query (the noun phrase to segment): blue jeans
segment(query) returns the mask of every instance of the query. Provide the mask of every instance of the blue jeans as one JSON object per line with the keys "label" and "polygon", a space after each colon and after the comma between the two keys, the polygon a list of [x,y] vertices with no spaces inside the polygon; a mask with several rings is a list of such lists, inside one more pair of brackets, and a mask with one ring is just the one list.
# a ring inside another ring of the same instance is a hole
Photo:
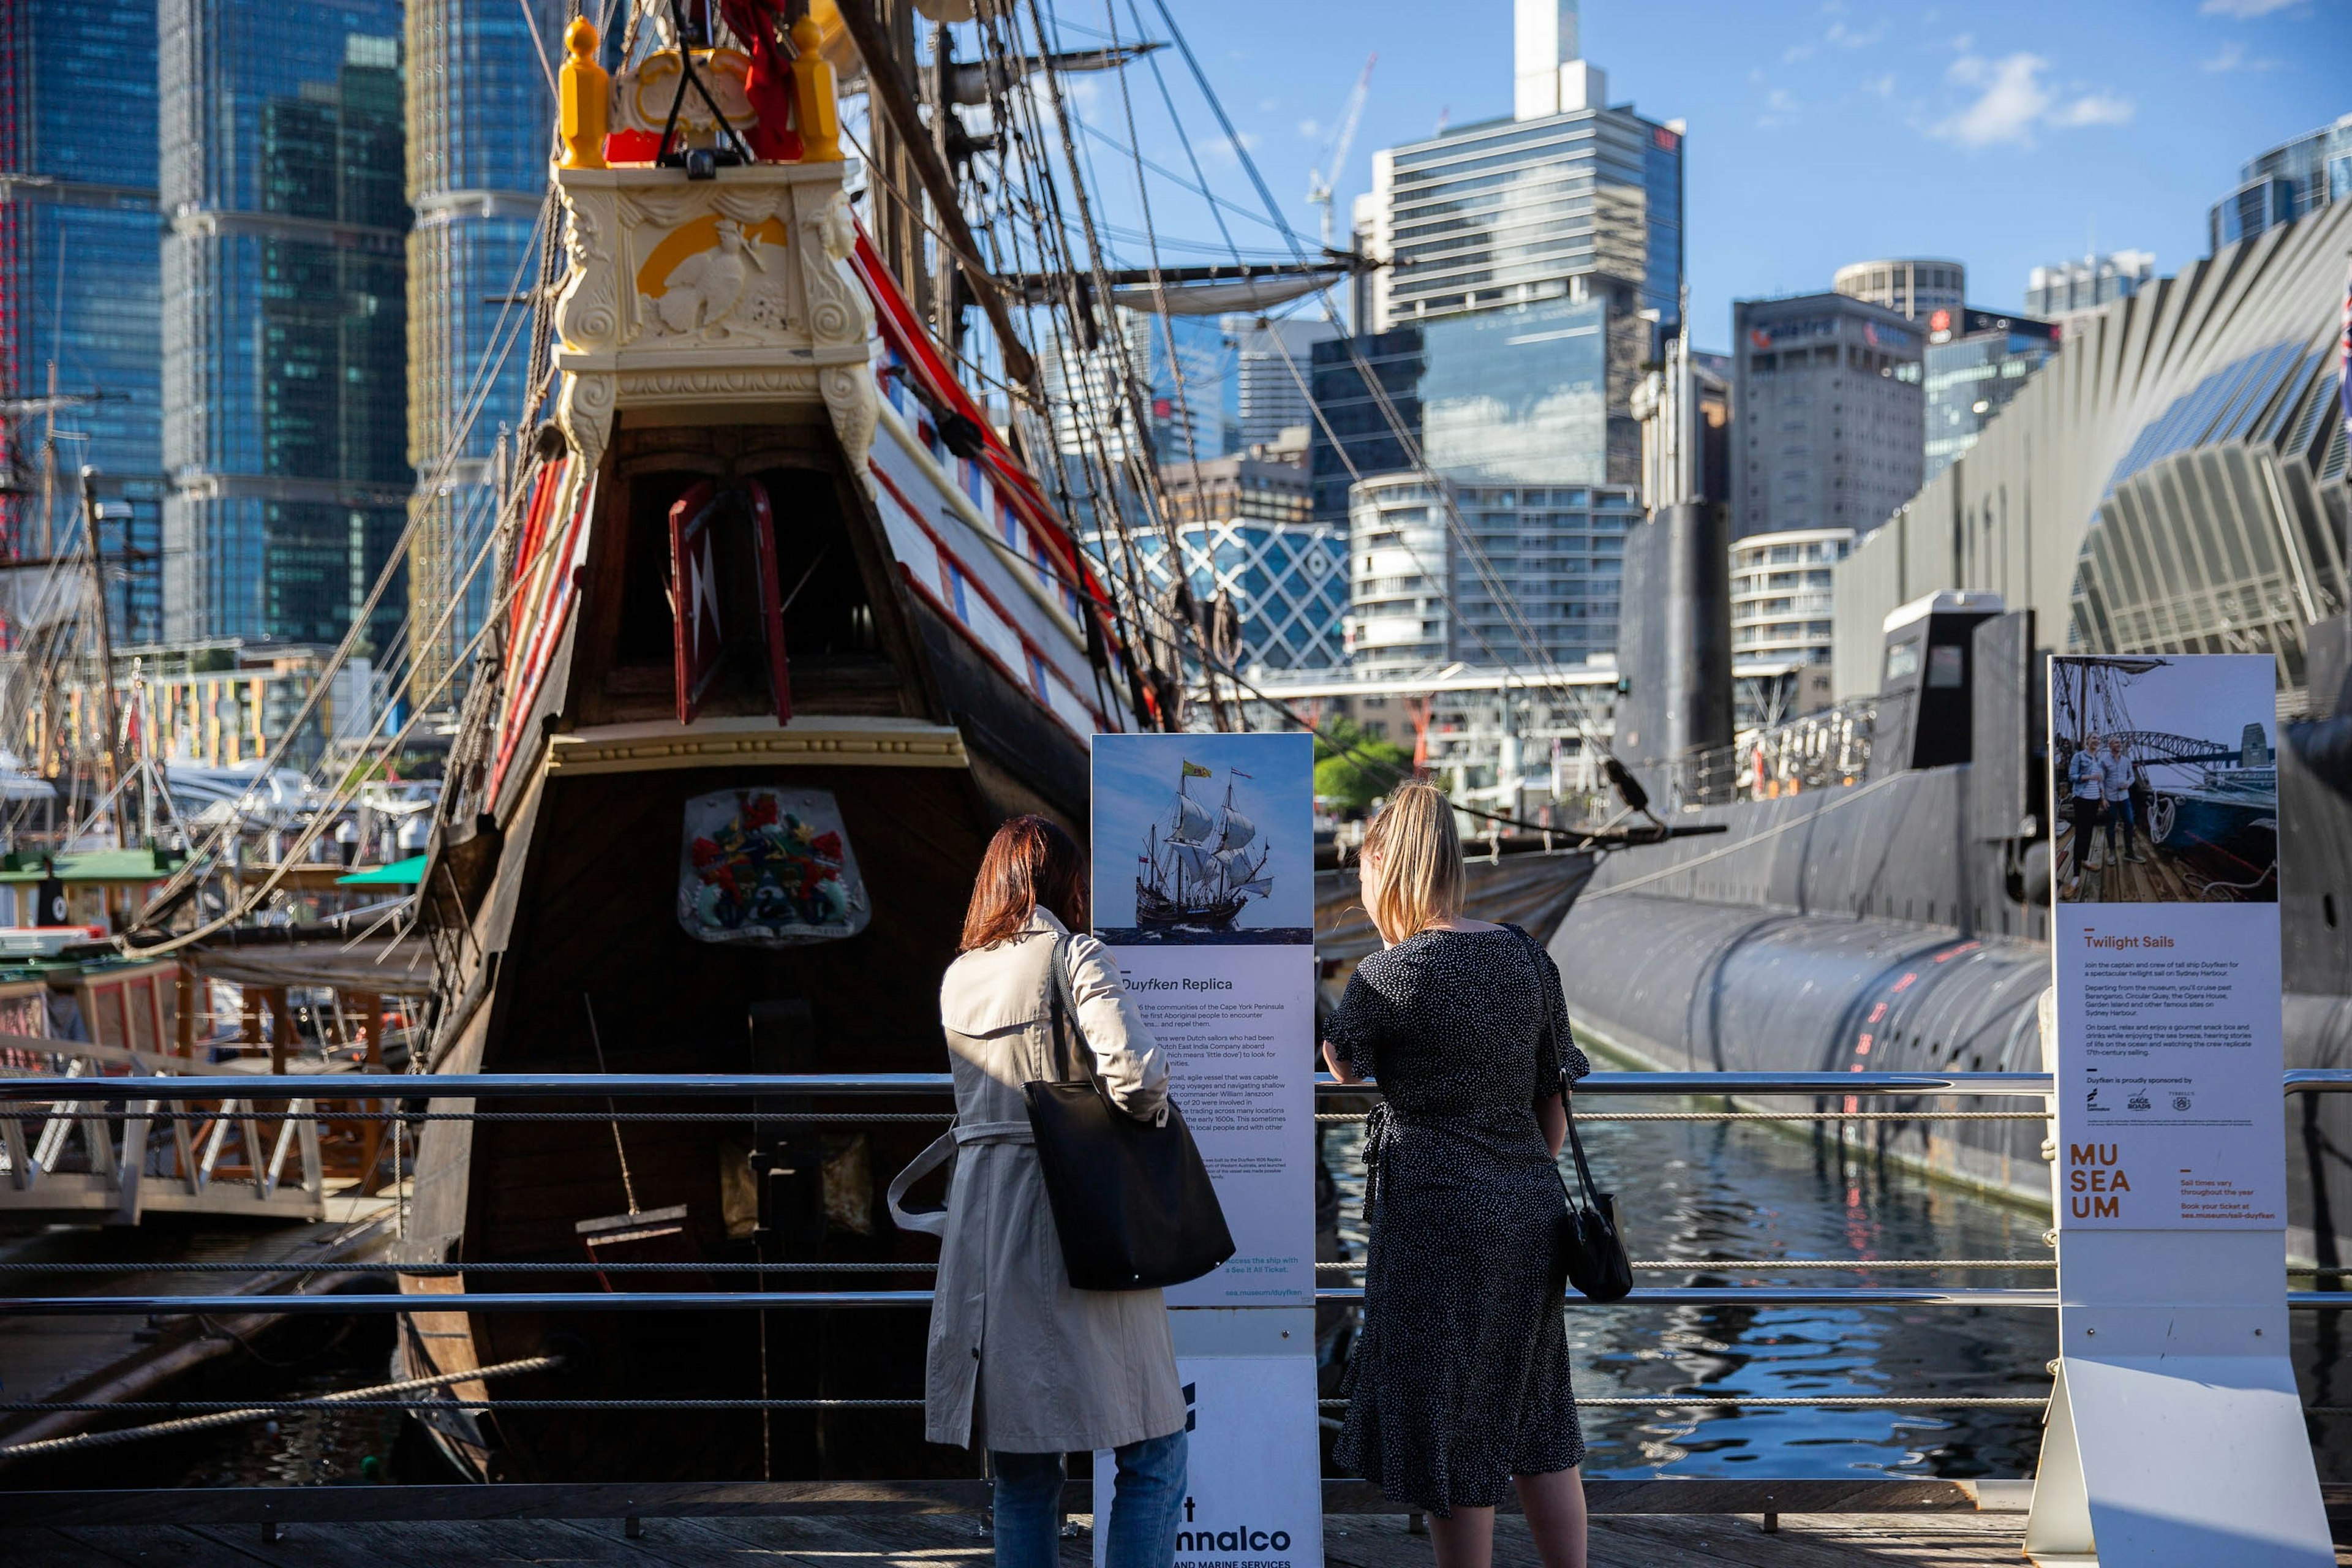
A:
{"label": "blue jeans", "polygon": [[[1170,1568],[1186,1488],[1187,1433],[1181,1429],[1170,1435],[1123,1446],[1113,1451],[1118,1469],[1106,1546],[1108,1568]],[[1059,1552],[1059,1499],[1065,1478],[1062,1455],[992,1451],[996,1568],[1055,1568]]]}

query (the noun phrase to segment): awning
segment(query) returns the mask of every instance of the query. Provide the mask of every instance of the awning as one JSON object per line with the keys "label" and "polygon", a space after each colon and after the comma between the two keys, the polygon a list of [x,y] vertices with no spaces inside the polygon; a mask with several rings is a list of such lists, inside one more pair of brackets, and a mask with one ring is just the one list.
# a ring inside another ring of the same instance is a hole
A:
{"label": "awning", "polygon": [[413,887],[422,883],[428,857],[418,855],[402,860],[354,872],[336,879],[336,886],[392,886]]}

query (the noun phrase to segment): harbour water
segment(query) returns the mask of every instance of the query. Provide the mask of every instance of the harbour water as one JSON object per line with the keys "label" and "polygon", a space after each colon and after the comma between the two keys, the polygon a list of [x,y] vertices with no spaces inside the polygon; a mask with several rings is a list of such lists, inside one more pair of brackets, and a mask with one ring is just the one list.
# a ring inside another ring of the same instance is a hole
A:
{"label": "harbour water", "polygon": [[[1638,1270],[1636,1286],[1731,1286],[1769,1278],[1818,1286],[2050,1286],[2055,1271],[1870,1269],[1870,1261],[1935,1258],[2051,1260],[2046,1216],[1876,1159],[1865,1149],[1757,1122],[1592,1121],[1609,1110],[1691,1110],[1691,1102],[1613,1098],[1588,1103],[1580,1123],[1597,1183],[1614,1193],[1631,1255],[1637,1259],[1692,1258],[1690,1271]],[[2047,1396],[2057,1316],[2042,1309],[1836,1306],[1572,1309],[1569,1327],[1579,1398],[1698,1396],[1953,1398]],[[1694,1408],[1660,1405],[1585,1408],[1588,1474],[1601,1476],[2016,1478],[2034,1474],[2042,1430],[2037,1408]],[[2338,1314],[2297,1312],[2292,1327],[2305,1405],[2348,1405]],[[1345,1196],[1341,1231],[1351,1256],[1362,1256],[1360,1131],[1341,1126],[1326,1134],[1327,1158]],[[2312,1433],[2323,1479],[2352,1476],[2352,1456],[2342,1453],[2352,1418],[2315,1416]],[[1854,1271],[1731,1272],[1706,1268],[1706,1259],[1854,1260]]]}

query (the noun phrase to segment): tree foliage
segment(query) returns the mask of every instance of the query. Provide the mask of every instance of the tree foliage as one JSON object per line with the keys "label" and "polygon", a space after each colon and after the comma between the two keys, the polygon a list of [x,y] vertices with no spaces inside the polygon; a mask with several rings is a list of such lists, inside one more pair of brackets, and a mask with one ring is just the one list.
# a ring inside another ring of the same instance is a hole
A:
{"label": "tree foliage", "polygon": [[1318,796],[1329,798],[1342,814],[1360,814],[1412,773],[1412,754],[1409,750],[1391,742],[1371,737],[1362,727],[1342,718],[1327,722],[1315,742],[1314,788]]}

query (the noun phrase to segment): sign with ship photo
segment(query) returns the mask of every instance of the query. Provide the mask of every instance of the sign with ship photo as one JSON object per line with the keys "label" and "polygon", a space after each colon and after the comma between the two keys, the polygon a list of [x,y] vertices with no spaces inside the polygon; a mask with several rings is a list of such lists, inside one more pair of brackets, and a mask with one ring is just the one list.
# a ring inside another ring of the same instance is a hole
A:
{"label": "sign with ship photo", "polygon": [[2051,799],[2057,804],[2053,932],[2056,1007],[2060,1225],[2121,1229],[2284,1229],[2284,1149],[2277,1091],[2283,1067],[2276,773],[2269,747],[2275,722],[2273,663],[2270,656],[2056,657],[2051,668]]}
{"label": "sign with ship photo", "polygon": [[1314,1288],[1312,741],[1303,734],[1097,734],[1092,742],[1092,911],[1096,934],[1113,950],[1143,1021],[1169,1058],[1172,1091],[1200,1147],[1236,1243],[1236,1256],[1215,1273],[1167,1292],[1174,1306],[1311,1306]]}

